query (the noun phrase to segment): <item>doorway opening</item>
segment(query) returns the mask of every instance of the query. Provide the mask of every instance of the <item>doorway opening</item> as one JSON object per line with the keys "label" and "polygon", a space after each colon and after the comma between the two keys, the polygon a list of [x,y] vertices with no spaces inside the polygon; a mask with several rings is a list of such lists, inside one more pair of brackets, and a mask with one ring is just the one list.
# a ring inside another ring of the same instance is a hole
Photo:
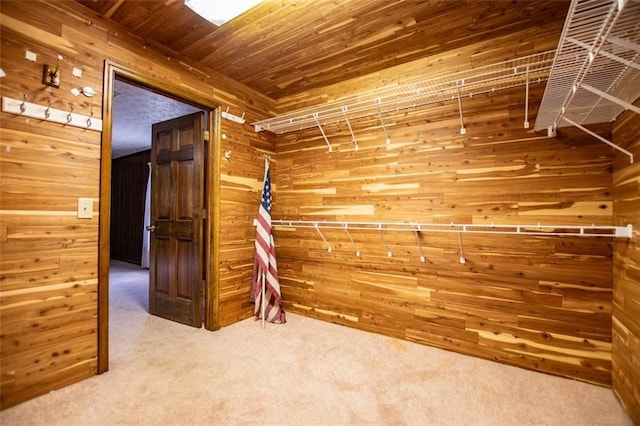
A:
{"label": "doorway opening", "polygon": [[[110,267],[113,261],[118,274],[123,267],[135,266],[142,273],[130,275],[141,281],[149,275],[143,252],[146,256],[143,240],[148,233],[144,228],[147,189],[151,170],[152,124],[193,113],[202,113],[205,132],[203,137],[202,170],[205,174],[202,190],[202,237],[200,241],[202,253],[202,296],[205,327],[211,330],[215,321],[212,302],[214,281],[209,263],[212,251],[211,238],[214,225],[207,215],[215,211],[215,200],[206,189],[214,187],[218,148],[216,126],[218,122],[218,106],[200,95],[107,62],[105,66],[105,87],[103,117],[100,206],[98,309],[98,373],[108,372],[109,344],[108,340]],[[147,277],[144,291],[136,292],[140,309],[148,309],[149,282]]]}

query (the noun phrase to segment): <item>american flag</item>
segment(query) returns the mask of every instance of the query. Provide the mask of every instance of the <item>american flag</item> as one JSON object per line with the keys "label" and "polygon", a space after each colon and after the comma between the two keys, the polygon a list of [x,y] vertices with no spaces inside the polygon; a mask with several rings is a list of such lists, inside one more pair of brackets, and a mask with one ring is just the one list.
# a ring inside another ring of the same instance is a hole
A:
{"label": "american flag", "polygon": [[262,288],[264,284],[264,297],[266,301],[264,308],[264,319],[273,323],[286,323],[285,313],[281,306],[281,295],[277,269],[274,241],[271,225],[271,213],[272,201],[269,163],[266,159],[265,166],[265,174],[261,202],[259,208],[256,230],[254,265],[251,294],[251,302],[255,302],[254,315],[258,318],[262,318],[263,298]]}

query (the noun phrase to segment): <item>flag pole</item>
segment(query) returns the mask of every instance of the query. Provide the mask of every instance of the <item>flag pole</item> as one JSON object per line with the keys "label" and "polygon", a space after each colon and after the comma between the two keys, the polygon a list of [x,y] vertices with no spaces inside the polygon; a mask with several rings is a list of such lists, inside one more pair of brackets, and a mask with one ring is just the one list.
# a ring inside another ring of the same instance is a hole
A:
{"label": "flag pole", "polygon": [[[266,292],[266,269],[262,273],[262,285],[261,292],[262,290],[261,305],[262,329],[265,330],[265,322],[266,304],[265,300]],[[265,169],[263,182],[266,182],[267,174],[269,170],[269,157],[266,155],[264,155],[265,165]],[[269,267],[269,260],[266,266]],[[270,216],[269,219],[270,221]]]}
{"label": "flag pole", "polygon": [[265,299],[266,287],[265,283],[266,279],[266,272],[262,271],[262,287],[261,292],[262,290],[261,303],[261,311],[262,325],[262,329],[266,328],[265,327],[265,316],[266,308]]}

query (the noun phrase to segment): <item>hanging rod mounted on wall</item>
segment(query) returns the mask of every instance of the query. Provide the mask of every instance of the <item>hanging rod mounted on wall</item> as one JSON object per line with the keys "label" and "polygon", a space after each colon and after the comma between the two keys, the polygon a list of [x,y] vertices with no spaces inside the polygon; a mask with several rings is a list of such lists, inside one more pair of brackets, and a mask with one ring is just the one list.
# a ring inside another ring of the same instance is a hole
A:
{"label": "hanging rod mounted on wall", "polygon": [[[381,114],[447,101],[454,101],[462,97],[468,97],[524,85],[547,80],[554,58],[555,50],[536,54],[438,77],[417,79],[403,84],[370,92],[366,94],[295,111],[253,123],[256,132],[267,131],[279,134],[315,127],[329,124],[371,116],[377,116],[381,119]],[[389,139],[385,127],[385,137]]]}
{"label": "hanging rod mounted on wall", "polygon": [[451,233],[495,234],[516,235],[551,236],[603,237],[632,238],[632,225],[620,226],[594,225],[548,225],[534,224],[530,225],[504,224],[458,224],[454,223],[444,224],[409,222],[379,222],[317,221],[274,219],[270,222],[274,228],[313,228],[321,234],[325,243],[330,246],[324,235],[320,233],[321,229],[349,230],[387,231],[397,231]]}

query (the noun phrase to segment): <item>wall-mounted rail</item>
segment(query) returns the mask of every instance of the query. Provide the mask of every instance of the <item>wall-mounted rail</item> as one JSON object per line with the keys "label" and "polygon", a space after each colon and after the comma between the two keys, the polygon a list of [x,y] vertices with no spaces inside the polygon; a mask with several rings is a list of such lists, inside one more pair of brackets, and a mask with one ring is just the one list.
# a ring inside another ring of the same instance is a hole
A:
{"label": "wall-mounted rail", "polygon": [[[252,123],[257,131],[268,131],[279,134],[315,127],[319,127],[321,132],[324,125],[371,116],[379,117],[384,127],[382,114],[444,101],[456,101],[460,104],[463,98],[543,81],[547,80],[553,61],[555,51],[545,52],[434,78],[414,80],[403,84],[374,91],[366,94],[295,111]],[[461,114],[461,130],[464,128]]]}
{"label": "wall-mounted rail", "polygon": [[551,225],[533,224],[529,225],[505,224],[458,224],[454,223],[446,224],[411,222],[369,222],[323,221],[273,219],[271,223],[273,228],[312,228],[318,230],[325,229],[344,230],[395,231],[453,233],[496,234],[519,235],[552,236],[603,237],[632,238],[632,225],[622,226],[590,225]]}
{"label": "wall-mounted rail", "polygon": [[[557,52],[534,127],[536,131],[544,130],[553,135],[556,128],[573,125],[589,133],[584,126],[590,124],[610,122],[626,109],[640,114],[640,108],[633,105],[640,95],[640,2],[628,0],[572,0]],[[605,140],[611,146],[627,155],[633,163],[633,154]]]}

